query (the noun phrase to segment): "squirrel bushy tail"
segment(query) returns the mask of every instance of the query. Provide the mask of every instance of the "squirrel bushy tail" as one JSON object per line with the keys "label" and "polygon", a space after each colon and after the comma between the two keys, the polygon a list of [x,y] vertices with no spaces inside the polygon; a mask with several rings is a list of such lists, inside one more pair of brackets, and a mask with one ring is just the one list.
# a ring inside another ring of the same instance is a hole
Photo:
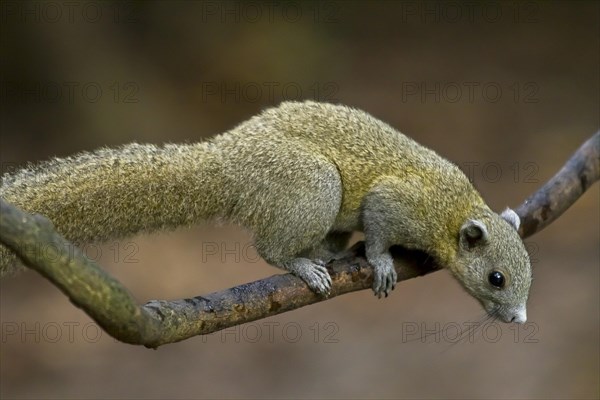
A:
{"label": "squirrel bushy tail", "polygon": [[[221,191],[227,187],[220,163],[219,150],[209,142],[186,145],[165,145],[161,147],[151,145],[131,144],[115,149],[106,148],[65,158],[59,158],[3,176],[0,186],[0,197],[26,211],[42,214],[50,219],[61,234],[74,243],[98,242],[130,236],[138,233],[172,229],[212,218],[226,207]],[[10,274],[18,269],[14,254],[0,244],[0,277]]]}

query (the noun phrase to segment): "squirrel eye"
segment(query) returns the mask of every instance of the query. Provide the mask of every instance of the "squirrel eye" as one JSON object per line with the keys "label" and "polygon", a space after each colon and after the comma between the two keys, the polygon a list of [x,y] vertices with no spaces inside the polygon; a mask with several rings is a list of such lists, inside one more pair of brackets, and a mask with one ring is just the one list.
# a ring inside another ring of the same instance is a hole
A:
{"label": "squirrel eye", "polygon": [[497,271],[492,271],[488,276],[488,280],[491,285],[495,287],[500,288],[504,287],[505,283],[505,278],[503,274],[501,272]]}

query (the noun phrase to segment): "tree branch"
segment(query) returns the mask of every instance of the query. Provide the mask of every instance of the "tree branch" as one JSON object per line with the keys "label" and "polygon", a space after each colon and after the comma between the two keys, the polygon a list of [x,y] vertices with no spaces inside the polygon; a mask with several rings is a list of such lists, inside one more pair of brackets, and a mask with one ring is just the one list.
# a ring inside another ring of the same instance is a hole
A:
{"label": "tree branch", "polygon": [[565,211],[595,182],[600,178],[600,131],[598,131],[581,146],[567,162],[560,171],[541,188],[527,199],[515,210],[521,219],[520,234],[523,238],[540,231],[556,219]]}
{"label": "tree branch", "polygon": [[[290,274],[277,275],[204,296],[172,301],[155,300],[139,307],[126,288],[58,234],[47,219],[39,215],[28,215],[0,198],[0,242],[16,253],[27,266],[37,271],[63,291],[77,307],[81,308],[112,336],[121,341],[153,348],[186,339],[193,336],[207,334],[233,326],[278,314],[351,292],[370,288],[372,283],[372,269],[364,258],[364,243],[359,243],[349,250],[346,256],[327,265],[333,280],[331,295],[324,297],[315,295],[300,279]],[[585,192],[600,176],[600,131],[582,145],[561,170],[545,185],[530,197],[516,210],[522,220],[520,235],[525,238],[541,230],[559,216]],[[422,252],[407,250],[396,246],[392,248],[399,282],[435,271],[441,268]]]}

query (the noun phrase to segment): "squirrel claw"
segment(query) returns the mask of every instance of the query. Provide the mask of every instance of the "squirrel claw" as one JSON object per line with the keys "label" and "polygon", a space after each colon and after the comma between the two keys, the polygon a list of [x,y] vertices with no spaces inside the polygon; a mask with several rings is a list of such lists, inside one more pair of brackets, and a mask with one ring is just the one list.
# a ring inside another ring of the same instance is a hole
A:
{"label": "squirrel claw", "polygon": [[319,260],[314,261],[304,258],[297,258],[283,264],[282,268],[286,269],[304,281],[313,292],[320,295],[328,295],[331,289],[332,281],[328,271],[323,261]]}
{"label": "squirrel claw", "polygon": [[323,295],[328,295],[331,289],[332,281],[324,262],[321,260],[316,260],[313,266],[307,271],[305,275],[301,277],[307,283],[311,290],[318,294]]}
{"label": "squirrel claw", "polygon": [[397,278],[397,274],[392,264],[392,266],[386,268],[386,266],[374,268],[374,277],[373,288],[374,294],[380,298],[384,297],[387,298],[392,290],[394,290]]}

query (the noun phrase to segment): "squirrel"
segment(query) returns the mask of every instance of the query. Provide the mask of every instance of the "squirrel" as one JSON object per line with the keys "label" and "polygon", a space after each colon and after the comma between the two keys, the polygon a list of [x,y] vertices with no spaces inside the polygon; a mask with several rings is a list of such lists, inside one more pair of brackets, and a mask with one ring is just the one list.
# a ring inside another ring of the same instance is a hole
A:
{"label": "squirrel", "polygon": [[[317,294],[327,295],[332,283],[324,263],[346,248],[352,231],[364,231],[367,262],[374,268],[373,292],[379,297],[388,295],[398,279],[389,249],[392,244],[423,251],[447,268],[466,290],[480,302],[488,314],[505,322],[526,323],[526,304],[532,279],[529,256],[517,232],[520,222],[518,215],[509,209],[497,215],[488,207],[467,177],[457,166],[363,111],[341,105],[306,101],[302,102],[284,102],[253,117],[227,132],[200,143],[155,145],[134,143],[118,148],[105,148],[65,158],[56,158],[1,177],[0,196],[26,211],[45,215],[68,240],[79,242],[100,242],[146,232],[165,230],[220,219],[238,224],[252,231],[257,252],[266,262],[297,275]],[[0,246],[0,276],[10,274],[19,268],[16,258],[6,247]]]}

